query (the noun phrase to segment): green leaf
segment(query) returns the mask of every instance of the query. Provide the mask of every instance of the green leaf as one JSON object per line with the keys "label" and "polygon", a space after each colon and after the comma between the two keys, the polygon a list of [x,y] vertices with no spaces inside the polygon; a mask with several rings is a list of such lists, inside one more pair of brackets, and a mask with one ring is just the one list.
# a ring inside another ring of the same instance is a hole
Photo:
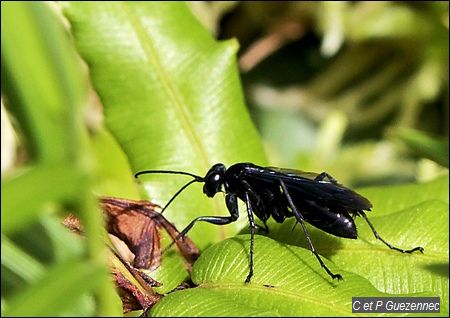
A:
{"label": "green leaf", "polygon": [[2,234],[2,291],[9,297],[22,291],[26,286],[31,285],[36,282],[44,276],[49,266],[55,262],[63,262],[74,259],[76,257],[80,258],[84,257],[83,242],[80,237],[76,237],[61,224],[61,219],[53,216],[46,215],[41,217],[39,223],[34,223],[26,228],[26,230],[14,234],[11,239]]}
{"label": "green leaf", "polygon": [[[53,250],[53,259],[63,262],[65,260],[77,257],[83,257],[84,250],[82,238],[75,235],[66,229],[62,223],[60,218],[53,217],[49,216],[41,217],[41,223],[49,239],[48,243],[52,246]],[[46,248],[48,251],[48,246],[44,246],[40,245],[36,252],[43,254],[45,253],[44,249]]]}
{"label": "green leaf", "polygon": [[[380,291],[397,294],[421,292],[429,291],[445,300],[448,298],[448,225],[449,203],[439,200],[444,194],[447,201],[448,187],[448,177],[444,176],[423,184],[415,184],[370,188],[360,191],[373,202],[373,211],[366,213],[381,236],[395,246],[406,249],[421,246],[425,249],[424,254],[405,255],[388,249],[382,242],[376,240],[370,228],[362,218],[357,218],[358,240],[351,240],[338,238],[310,226],[308,228],[314,245],[318,252],[331,260],[341,268],[365,277]],[[292,230],[295,224],[294,220],[289,220],[280,225],[269,223],[271,237],[283,242],[309,248],[301,229]],[[442,301],[442,309],[448,312],[448,301]]]}
{"label": "green leaf", "polygon": [[[244,286],[243,282],[248,272],[248,258],[249,242],[239,236],[213,246],[205,251],[194,266],[192,280],[200,287],[192,290],[173,293],[156,306],[152,313],[156,315],[223,315],[227,316],[260,315],[300,316],[311,315],[351,315],[350,303],[352,296],[372,296],[392,294],[399,295],[423,294],[441,297],[441,315],[448,314],[448,222],[449,208],[448,203],[436,198],[442,198],[448,178],[439,178],[428,183],[366,189],[362,191],[374,204],[373,211],[366,213],[381,236],[395,246],[406,249],[421,246],[425,249],[423,253],[404,254],[391,250],[375,238],[370,228],[362,218],[356,218],[359,239],[352,240],[335,237],[307,224],[307,228],[316,249],[323,257],[330,270],[343,276],[344,282],[332,281],[311,253],[300,225],[293,230],[296,222],[291,218],[280,224],[269,222],[269,236],[282,243],[276,243],[259,236],[255,240],[255,273],[250,286]],[[298,252],[299,257],[293,261],[285,250]],[[398,198],[395,202],[381,204],[391,198]],[[277,286],[273,290],[262,285]],[[187,304],[181,306],[174,303]]]}
{"label": "green leaf", "polygon": [[[189,279],[190,273],[182,256],[177,247],[173,247],[163,254],[160,266],[151,272],[144,270],[142,270],[155,280],[163,285],[152,289],[159,294],[164,294],[170,292]],[[172,242],[172,238],[162,228],[160,229],[161,241],[161,246],[168,246]]]}
{"label": "green leaf", "polygon": [[317,316],[351,316],[351,298],[355,296],[389,296],[377,290],[363,277],[341,270],[325,259],[325,261],[332,271],[341,273],[344,277],[344,282],[333,281],[320,267],[315,257],[307,249],[282,244],[262,236],[255,236],[254,275],[250,284],[244,283],[248,270],[249,235],[244,235],[226,240],[211,247],[205,251],[194,266],[192,279],[199,287],[169,294],[151,310],[151,316]]}
{"label": "green leaf", "polygon": [[434,138],[418,130],[406,128],[396,128],[389,133],[393,138],[397,139],[402,142],[413,152],[421,156],[432,160],[445,167],[449,168],[449,153],[448,140],[446,141]]}
{"label": "green leaf", "polygon": [[[22,146],[28,160],[31,156],[32,164],[2,179],[2,234],[12,241],[26,233],[32,238],[39,238],[38,242],[26,242],[26,246],[16,245],[24,250],[34,244],[38,245],[48,237],[53,239],[39,259],[43,259],[42,275],[49,281],[33,283],[25,288],[24,282],[11,286],[6,286],[8,281],[18,281],[17,277],[28,278],[24,276],[24,266],[15,272],[10,270],[20,259],[17,251],[9,249],[1,258],[10,258],[9,253],[17,252],[14,259],[1,269],[9,276],[2,283],[2,291],[10,287],[17,287],[14,296],[10,294],[4,299],[5,313],[24,315],[48,315],[86,312],[87,307],[91,308],[90,314],[113,315],[121,311],[116,302],[118,298],[114,291],[112,282],[106,270],[105,246],[101,236],[103,228],[102,218],[93,199],[90,164],[92,157],[85,144],[88,135],[83,120],[82,107],[86,99],[86,82],[79,59],[67,32],[57,14],[49,8],[50,4],[41,2],[2,2],[1,18],[2,30],[1,42],[2,70],[2,95],[5,99],[5,106],[13,115],[24,141]],[[42,231],[37,230],[37,221],[42,221],[46,214],[63,210],[68,206],[73,213],[79,216],[84,226],[86,237],[83,250],[71,264],[66,264],[67,258],[73,259],[74,237],[61,234],[65,230],[44,222],[47,237],[39,237]],[[83,273],[83,264],[103,271],[95,271],[95,280],[85,271],[87,281],[74,274],[75,281],[64,280],[64,266],[78,268]],[[56,288],[50,292],[57,294],[57,301],[51,303],[54,299],[47,288],[48,284]],[[91,291],[94,285],[96,289],[91,295],[87,295],[86,291]],[[63,311],[66,304],[70,303],[68,311]],[[88,296],[93,300],[86,306]],[[82,296],[76,293],[83,289]],[[27,260],[24,253],[21,260]],[[78,284],[73,290],[71,284]],[[84,263],[87,253],[89,260]],[[36,272],[29,275],[34,278]]]}
{"label": "green leaf", "polygon": [[430,26],[423,17],[409,7],[401,4],[388,2],[386,3],[379,2],[365,4],[365,10],[355,10],[355,13],[350,17],[347,29],[347,35],[354,40],[367,40],[375,38],[391,37],[395,39],[406,37],[424,37],[430,33]]}
{"label": "green leaf", "polygon": [[2,94],[5,94],[9,111],[13,112],[21,127],[28,143],[28,150],[36,159],[50,161],[65,159],[72,159],[78,155],[76,151],[79,135],[74,133],[63,133],[67,131],[77,131],[79,124],[76,115],[85,98],[86,88],[75,52],[62,27],[49,8],[41,2],[2,2],[1,22],[2,34],[1,40],[2,72]]}
{"label": "green leaf", "polygon": [[[97,3],[68,2],[65,13],[71,24],[76,44],[82,56],[89,66],[91,78],[104,106],[106,123],[129,159],[133,172],[146,169],[182,170],[204,175],[213,163],[222,162],[228,165],[236,162],[247,161],[264,164],[265,159],[260,141],[245,106],[236,63],[237,42],[233,40],[218,42],[201,25],[191,13],[184,2],[132,2]],[[184,227],[195,217],[202,215],[224,215],[228,214],[222,198],[215,200],[206,199],[199,185],[193,185],[166,211],[166,216],[180,228]],[[152,201],[164,205],[179,188],[191,179],[183,176],[158,175],[142,177],[146,192]],[[236,223],[225,227],[213,227],[209,225],[197,225],[189,235],[202,247],[234,233],[242,226]]]}
{"label": "green leaf", "polygon": [[169,292],[173,290],[180,285],[190,277],[187,271],[184,263],[180,255],[174,251],[169,251],[163,255],[161,266],[157,268],[154,272],[150,273],[151,277],[162,284],[162,286],[153,288],[156,292],[160,294],[164,294]]}
{"label": "green leaf", "polygon": [[448,203],[449,183],[449,175],[443,175],[431,181],[420,183],[414,183],[398,185],[388,185],[381,187],[368,187],[358,191],[372,202],[374,213],[379,216],[381,215],[393,213],[397,211],[405,209],[406,207],[415,205],[428,200],[439,200]]}
{"label": "green leaf", "polygon": [[[41,264],[31,256],[24,251],[10,240],[6,236],[2,235],[1,240],[2,245],[1,256],[1,265],[8,269],[26,282],[30,282],[35,281],[42,276],[44,269],[43,265]],[[3,279],[7,280],[9,279],[9,275],[5,275]]]}
{"label": "green leaf", "polygon": [[95,288],[102,282],[104,274],[104,268],[94,263],[73,259],[64,263],[60,263],[46,273],[41,279],[24,291],[9,301],[5,316],[51,316],[60,315],[67,310],[73,310],[73,305],[87,293],[91,291]]}
{"label": "green leaf", "polygon": [[[389,215],[371,218],[372,222],[382,237],[396,246],[404,248],[412,248],[416,246],[421,246],[425,249],[423,254],[406,255],[390,250],[380,242],[376,240],[367,225],[358,222],[359,228],[359,239],[355,241],[341,240],[340,250],[329,257],[337,265],[367,278],[380,291],[397,294],[422,292],[428,291],[441,298],[441,308],[443,312],[448,312],[448,267],[449,247],[448,243],[449,237],[448,215],[449,205],[440,201],[430,200]],[[320,246],[320,251],[326,255],[326,247]]]}
{"label": "green leaf", "polygon": [[140,199],[138,188],[129,165],[128,160],[124,153],[108,130],[103,127],[93,135],[91,140],[92,144],[91,145],[96,158],[97,167],[97,183],[94,191],[103,196],[115,196],[130,199]]}
{"label": "green leaf", "polygon": [[69,167],[49,165],[39,165],[20,174],[2,181],[2,211],[6,211],[1,215],[2,225],[2,230],[5,234],[17,231],[36,221],[39,217],[49,210],[44,208],[45,205],[54,202],[67,201],[69,197],[73,198],[82,184],[85,177]]}

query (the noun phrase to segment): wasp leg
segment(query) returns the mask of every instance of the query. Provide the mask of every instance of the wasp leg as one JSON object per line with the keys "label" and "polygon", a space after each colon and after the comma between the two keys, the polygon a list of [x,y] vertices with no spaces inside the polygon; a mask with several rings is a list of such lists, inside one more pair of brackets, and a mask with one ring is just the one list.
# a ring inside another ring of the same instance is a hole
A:
{"label": "wasp leg", "polygon": [[398,251],[402,253],[409,253],[409,254],[415,251],[420,251],[422,254],[424,250],[422,247],[416,247],[412,249],[406,250],[398,248],[394,246],[393,246],[382,238],[381,237],[377,232],[372,224],[369,220],[365,213],[362,211],[357,212],[364,218],[369,225],[376,238],[383,242],[383,243],[391,249]]}
{"label": "wasp leg", "polygon": [[292,231],[294,231],[295,228],[299,222],[296,220],[291,230]]}
{"label": "wasp leg", "polygon": [[185,227],[171,243],[164,249],[163,253],[174,245],[176,241],[184,237],[192,228],[198,221],[202,221],[218,225],[225,225],[234,222],[238,219],[239,215],[238,209],[237,198],[235,194],[227,194],[226,199],[226,204],[228,209],[230,213],[230,216],[223,217],[219,216],[202,216],[198,217],[192,221],[189,225]]}
{"label": "wasp leg", "polygon": [[334,184],[338,184],[338,181],[332,177],[332,176],[325,172],[323,172],[316,176],[314,180],[317,181],[323,181],[326,177],[328,180],[328,181]]}
{"label": "wasp leg", "polygon": [[313,245],[309,234],[304,223],[304,219],[301,213],[299,212],[294,204],[292,199],[283,180],[279,179],[280,183],[284,193],[287,199],[289,206],[292,210],[297,220],[300,224],[301,225],[309,245],[312,252],[318,260],[322,268],[324,268],[327,273],[334,279],[342,280],[342,276],[339,274],[334,274],[329,270],[316,251]]}
{"label": "wasp leg", "polygon": [[250,225],[251,236],[250,243],[250,251],[249,268],[249,272],[246,278],[245,282],[248,283],[250,282],[251,278],[253,275],[253,264],[254,244],[254,239],[255,229],[256,227],[254,222],[252,205],[251,202],[248,192],[245,193],[245,194],[247,210],[248,217]]}
{"label": "wasp leg", "polygon": [[263,221],[263,226],[260,225],[255,223],[255,227],[259,230],[258,231],[264,232],[262,233],[267,234],[269,233],[269,229],[266,223],[266,221]]}
{"label": "wasp leg", "polygon": [[[248,283],[250,282],[253,275],[253,266],[254,244],[254,238],[256,225],[255,224],[253,214],[253,209],[252,205],[251,196],[257,200],[259,199],[257,195],[251,188],[249,184],[245,180],[241,180],[246,189],[245,194],[245,200],[250,227],[251,238],[250,239],[250,250],[249,269],[249,273],[246,278],[245,282]],[[264,227],[268,230],[267,226],[264,220]]]}
{"label": "wasp leg", "polygon": [[160,214],[163,214],[164,212],[175,199],[178,195],[182,192],[193,183],[198,182],[198,180],[196,179],[190,181],[180,188],[166,204],[162,209],[160,212]]}

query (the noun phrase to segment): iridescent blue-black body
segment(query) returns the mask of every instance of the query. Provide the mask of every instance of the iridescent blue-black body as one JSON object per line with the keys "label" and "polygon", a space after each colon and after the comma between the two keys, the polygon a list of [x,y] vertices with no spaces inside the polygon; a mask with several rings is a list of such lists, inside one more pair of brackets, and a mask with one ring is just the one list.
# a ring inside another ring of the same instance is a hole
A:
{"label": "iridescent blue-black body", "polygon": [[237,163],[227,169],[224,165],[219,163],[212,166],[204,177],[181,171],[149,170],[138,172],[135,176],[148,173],[163,173],[187,175],[195,178],[182,187],[163,208],[162,213],[179,194],[191,184],[195,182],[204,182],[203,191],[208,197],[212,197],[219,192],[225,192],[225,202],[230,214],[229,216],[199,216],[189,223],[179,234],[179,238],[184,237],[197,222],[201,221],[219,225],[225,225],[236,221],[239,217],[238,204],[238,198],[246,203],[247,215],[249,220],[251,237],[250,244],[249,273],[245,281],[250,282],[253,272],[254,236],[256,226],[253,215],[262,220],[267,231],[266,221],[271,217],[280,224],[287,218],[294,217],[301,226],[305,235],[310,248],[324,270],[334,279],[342,279],[341,275],[332,273],[325,264],[315,249],[304,222],[308,223],[328,233],[341,237],[353,239],[357,239],[357,230],[353,217],[360,215],[365,219],[375,236],[391,249],[404,253],[411,253],[415,251],[423,252],[422,246],[407,250],[396,247],[381,238],[363,210],[371,210],[372,204],[364,197],[338,183],[334,178],[324,172],[320,174],[311,173],[294,170],[258,166],[251,163]]}
{"label": "iridescent blue-black body", "polygon": [[[368,200],[355,192],[339,184],[335,180],[328,176],[319,177],[320,175],[291,170],[285,170],[276,168],[262,167],[249,163],[238,163],[226,169],[223,165],[217,164],[210,169],[209,175],[219,173],[220,177],[214,177],[224,183],[224,192],[235,194],[242,200],[246,200],[244,193],[248,192],[253,206],[253,213],[265,223],[271,216],[276,222],[281,223],[287,218],[295,216],[280,185],[280,179],[284,182],[295,206],[299,210],[305,221],[320,229],[336,236],[357,239],[357,230],[352,216],[358,215],[358,211],[369,210],[372,206]],[[208,179],[205,179],[205,187],[207,187]]]}

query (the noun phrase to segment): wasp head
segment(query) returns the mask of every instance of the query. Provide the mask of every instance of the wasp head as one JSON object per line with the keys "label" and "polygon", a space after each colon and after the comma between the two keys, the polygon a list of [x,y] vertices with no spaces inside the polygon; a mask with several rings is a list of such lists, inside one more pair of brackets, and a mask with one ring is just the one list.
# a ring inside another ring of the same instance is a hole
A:
{"label": "wasp head", "polygon": [[204,182],[203,191],[208,197],[212,197],[218,192],[220,192],[225,181],[225,175],[226,169],[225,165],[219,163],[211,167],[204,178]]}

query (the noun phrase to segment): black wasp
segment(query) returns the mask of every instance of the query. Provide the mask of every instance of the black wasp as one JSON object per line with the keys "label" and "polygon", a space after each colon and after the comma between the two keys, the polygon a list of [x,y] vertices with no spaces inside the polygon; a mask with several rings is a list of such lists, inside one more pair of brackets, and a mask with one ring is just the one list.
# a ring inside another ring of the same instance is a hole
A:
{"label": "black wasp", "polygon": [[401,249],[393,246],[381,238],[363,210],[371,211],[372,206],[368,199],[343,186],[327,173],[315,174],[292,170],[258,166],[251,163],[237,163],[226,169],[225,165],[219,163],[212,166],[204,177],[181,171],[147,170],[136,173],[135,178],[142,174],[155,173],[180,174],[195,178],[182,187],[163,208],[161,214],[181,192],[194,182],[204,183],[203,191],[209,198],[220,192],[226,193],[225,200],[230,216],[200,216],[193,220],[180,234],[180,238],[187,234],[197,221],[203,221],[218,225],[225,225],[236,221],[239,215],[238,208],[238,198],[245,202],[251,231],[249,270],[246,282],[250,282],[253,272],[254,233],[257,226],[254,221],[254,215],[263,222],[264,228],[268,230],[266,223],[270,216],[278,223],[282,223],[286,218],[294,217],[301,226],[304,232],[311,251],[328,274],[334,279],[342,279],[341,274],[333,274],[324,263],[316,251],[304,223],[305,221],[321,230],[339,237],[357,239],[357,230],[354,220],[354,216],[362,216],[367,222],[375,236],[391,249],[404,253],[411,253],[415,251],[423,252],[423,247],[418,247],[408,250]]}

